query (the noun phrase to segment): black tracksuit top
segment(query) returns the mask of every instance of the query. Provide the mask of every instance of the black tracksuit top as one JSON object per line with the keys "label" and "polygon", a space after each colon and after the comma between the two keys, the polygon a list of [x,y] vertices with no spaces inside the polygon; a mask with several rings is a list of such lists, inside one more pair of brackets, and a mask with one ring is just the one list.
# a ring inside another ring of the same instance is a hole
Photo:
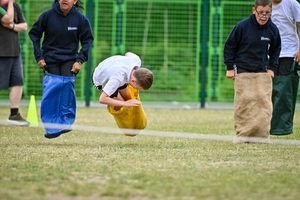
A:
{"label": "black tracksuit top", "polygon": [[[69,13],[65,17],[59,7],[59,3],[55,1],[52,8],[42,14],[37,21],[33,25],[29,33],[31,39],[34,47],[34,54],[37,61],[44,59],[47,64],[55,64],[67,61],[74,60],[78,61],[82,63],[87,61],[89,49],[91,48],[93,40],[92,30],[89,22],[87,18],[82,14],[79,11],[76,7],[73,7]],[[43,37],[42,48],[40,48],[40,41]],[[81,48],[79,51],[79,43],[81,43]]]}
{"label": "black tracksuit top", "polygon": [[276,26],[269,18],[268,22],[264,25],[259,25],[254,14],[249,17],[245,19],[240,22],[235,26],[227,39],[225,43],[224,50],[224,62],[228,70],[233,70],[235,66],[249,72],[264,72],[268,69],[275,71],[279,66],[278,60],[281,48],[281,40],[278,28]]}

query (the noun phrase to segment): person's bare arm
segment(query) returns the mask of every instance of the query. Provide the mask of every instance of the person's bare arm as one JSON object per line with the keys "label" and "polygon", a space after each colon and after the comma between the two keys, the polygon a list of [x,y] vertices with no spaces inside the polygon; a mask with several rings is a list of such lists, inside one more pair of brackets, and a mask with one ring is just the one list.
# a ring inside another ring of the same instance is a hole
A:
{"label": "person's bare arm", "polygon": [[123,106],[127,107],[136,106],[140,105],[142,103],[139,100],[135,99],[130,99],[126,101],[121,100],[109,97],[105,92],[102,92],[99,98],[99,102],[102,104],[106,104],[109,105],[122,107]]}
{"label": "person's bare arm", "polygon": [[25,32],[27,29],[27,23],[23,22],[25,23],[20,23],[18,24],[12,23],[8,25],[3,25],[6,27],[16,32]]}
{"label": "person's bare arm", "polygon": [[120,90],[119,91],[119,92],[121,96],[125,101],[131,99],[130,92],[129,94],[128,87],[125,88]]}
{"label": "person's bare arm", "polygon": [[296,22],[297,30],[298,38],[299,40],[298,45],[299,43],[298,49],[299,50],[295,53],[294,58],[296,62],[300,62],[300,22]]}
{"label": "person's bare arm", "polygon": [[14,21],[14,13],[13,0],[9,0],[7,11],[5,15],[1,18],[1,23],[3,26],[16,32],[23,32],[27,31],[27,24],[26,22],[15,24]]}
{"label": "person's bare arm", "polygon": [[8,25],[11,24],[12,24],[14,19],[14,11],[13,2],[14,2],[13,0],[9,0],[8,3],[8,5],[6,13],[1,19],[1,24],[6,27],[10,26]]}

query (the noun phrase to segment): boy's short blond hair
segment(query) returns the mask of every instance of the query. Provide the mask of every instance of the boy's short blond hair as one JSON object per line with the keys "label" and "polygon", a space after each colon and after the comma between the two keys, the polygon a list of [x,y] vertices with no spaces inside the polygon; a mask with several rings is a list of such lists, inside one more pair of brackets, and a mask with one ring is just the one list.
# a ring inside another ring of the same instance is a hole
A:
{"label": "boy's short blond hair", "polygon": [[152,86],[153,80],[153,74],[149,69],[145,68],[140,68],[136,69],[133,73],[134,78],[135,77],[137,82],[142,88],[146,90],[150,88]]}

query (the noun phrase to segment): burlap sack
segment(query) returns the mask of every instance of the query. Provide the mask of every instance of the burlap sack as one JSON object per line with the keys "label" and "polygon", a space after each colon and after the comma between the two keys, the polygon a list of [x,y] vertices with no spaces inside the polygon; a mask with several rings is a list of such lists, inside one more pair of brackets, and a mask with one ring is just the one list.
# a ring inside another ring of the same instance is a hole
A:
{"label": "burlap sack", "polygon": [[234,112],[235,128],[237,137],[250,137],[269,138],[270,125],[272,114],[272,79],[270,75],[266,73],[241,73],[236,76],[235,81]]}

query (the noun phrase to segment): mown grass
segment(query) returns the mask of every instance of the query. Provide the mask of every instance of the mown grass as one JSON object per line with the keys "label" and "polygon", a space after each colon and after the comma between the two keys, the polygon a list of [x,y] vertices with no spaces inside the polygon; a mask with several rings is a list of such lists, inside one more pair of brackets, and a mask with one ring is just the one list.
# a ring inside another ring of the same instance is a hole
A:
{"label": "mown grass", "polygon": [[[113,200],[123,199],[142,200],[158,199],[167,200],[196,200],[200,199],[217,200],[221,199],[236,200],[268,199],[277,200],[281,199],[294,200],[299,199],[300,193],[300,146],[294,145],[262,144],[235,144],[231,142],[206,140],[143,136],[129,137],[123,135],[107,134],[101,132],[76,130],[55,139],[50,140],[43,137],[43,128],[25,128],[0,125],[0,199],[41,200],[45,199],[54,200],[58,199],[67,200],[92,200],[96,199]],[[210,110],[154,109],[146,108],[148,119],[148,130],[185,132],[226,135],[233,135],[233,110]],[[78,108],[76,124],[81,126],[106,127],[117,128],[114,121],[104,108]],[[297,109],[295,121],[295,133],[289,136],[271,138],[300,139],[299,113]],[[7,120],[8,108],[0,107],[0,119]]]}

